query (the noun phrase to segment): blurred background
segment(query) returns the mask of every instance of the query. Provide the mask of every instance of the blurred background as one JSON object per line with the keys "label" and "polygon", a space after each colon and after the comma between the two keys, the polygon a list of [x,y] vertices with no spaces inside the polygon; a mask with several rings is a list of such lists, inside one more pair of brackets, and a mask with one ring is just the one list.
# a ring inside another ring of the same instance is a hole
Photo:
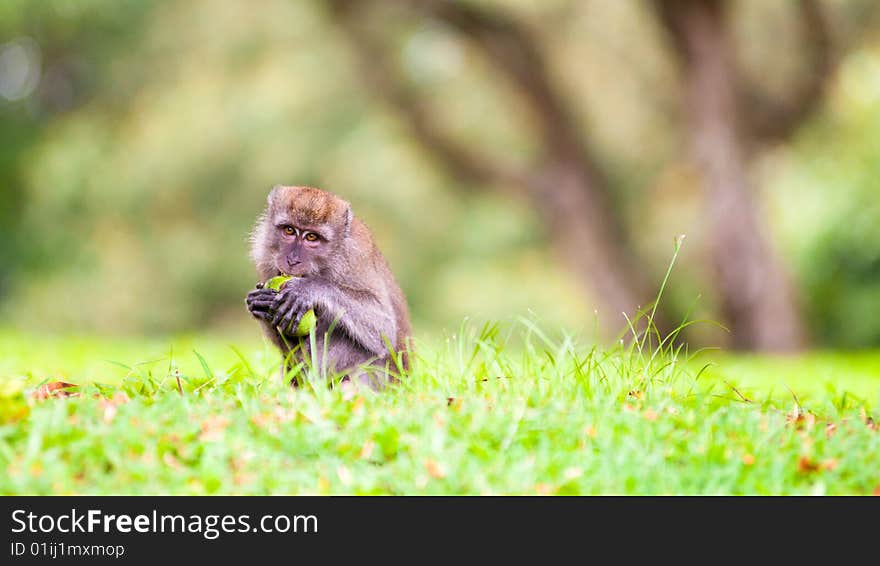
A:
{"label": "blurred background", "polygon": [[626,326],[623,316],[655,298],[679,234],[687,236],[657,316],[670,329],[684,318],[717,320],[730,330],[699,324],[688,329],[688,342],[751,350],[880,346],[880,9],[874,0],[420,0],[303,0],[151,2],[127,0],[3,0],[0,14],[0,326],[27,331],[84,334],[160,335],[194,330],[257,336],[242,299],[256,281],[246,238],[273,184],[312,184],[345,196],[373,230],[409,298],[417,331],[424,336],[457,328],[463,318],[503,320],[534,315],[547,326],[607,337]]}

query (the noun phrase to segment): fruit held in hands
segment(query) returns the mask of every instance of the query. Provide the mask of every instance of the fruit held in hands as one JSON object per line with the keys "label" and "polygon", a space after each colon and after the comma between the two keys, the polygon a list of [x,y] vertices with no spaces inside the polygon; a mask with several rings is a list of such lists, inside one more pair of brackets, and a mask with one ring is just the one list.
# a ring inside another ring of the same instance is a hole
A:
{"label": "fruit held in hands", "polygon": [[292,279],[292,276],[279,275],[271,278],[264,283],[264,288],[272,289],[279,292],[283,284]]}
{"label": "fruit held in hands", "polygon": [[[315,328],[317,320],[313,309],[309,309],[303,316],[293,334],[297,336],[307,336]],[[280,291],[281,287],[288,281],[293,278],[292,276],[280,275],[269,279],[264,284],[264,288],[268,288],[276,291]]]}
{"label": "fruit held in hands", "polygon": [[313,309],[309,309],[302,317],[299,324],[295,330],[293,335],[300,336],[308,336],[310,333],[316,326],[317,319]]}

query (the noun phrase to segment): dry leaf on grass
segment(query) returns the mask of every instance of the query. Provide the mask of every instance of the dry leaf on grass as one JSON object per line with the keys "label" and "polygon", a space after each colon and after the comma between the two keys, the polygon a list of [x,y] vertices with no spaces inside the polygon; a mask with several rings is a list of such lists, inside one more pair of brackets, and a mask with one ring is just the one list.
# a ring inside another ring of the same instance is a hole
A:
{"label": "dry leaf on grass", "polygon": [[436,479],[441,479],[446,476],[446,472],[443,466],[437,462],[431,459],[427,459],[425,463],[426,470],[427,470],[430,476]]}
{"label": "dry leaf on grass", "polygon": [[99,398],[99,410],[105,423],[110,423],[115,417],[118,411],[117,407],[130,401],[129,397],[124,393],[118,392],[111,398]]}
{"label": "dry leaf on grass", "polygon": [[880,425],[873,419],[871,415],[870,416],[863,407],[860,411],[860,415],[865,424],[872,430],[876,431],[880,430]]}
{"label": "dry leaf on grass", "polygon": [[360,452],[359,457],[362,459],[369,459],[373,452],[376,445],[373,440],[367,440],[364,444]]}
{"label": "dry leaf on grass", "polygon": [[210,442],[213,441],[221,440],[225,429],[230,423],[229,419],[223,416],[213,416],[204,420],[201,424],[201,432],[199,438],[200,441]]}
{"label": "dry leaf on grass", "polygon": [[835,459],[827,459],[819,463],[806,456],[802,456],[798,461],[798,472],[806,474],[807,473],[811,473],[819,471],[830,471],[835,469],[838,465],[838,461]]}
{"label": "dry leaf on grass", "polygon": [[38,400],[44,400],[53,397],[67,397],[78,396],[79,392],[69,390],[76,387],[78,385],[61,381],[56,381],[54,382],[50,382],[43,385],[33,392],[32,397]]}
{"label": "dry leaf on grass", "polygon": [[570,467],[563,472],[563,476],[566,480],[571,481],[581,477],[583,474],[583,470],[578,467]]}
{"label": "dry leaf on grass", "polygon": [[834,423],[828,423],[826,426],[825,430],[826,438],[830,438],[833,436],[837,429],[837,425]]}
{"label": "dry leaf on grass", "polygon": [[162,457],[162,461],[169,467],[173,469],[181,469],[181,464],[173,454],[167,451]]}
{"label": "dry leaf on grass", "polygon": [[351,472],[347,467],[341,465],[336,468],[337,476],[344,486],[350,486],[353,481],[353,476]]}
{"label": "dry leaf on grass", "polygon": [[808,457],[806,456],[801,456],[798,461],[798,472],[803,473],[809,473],[817,471],[821,468],[819,465]]}
{"label": "dry leaf on grass", "polygon": [[800,430],[804,428],[808,430],[812,429],[816,422],[816,416],[813,414],[805,411],[797,404],[795,404],[792,410],[786,414],[786,420],[788,424],[793,424],[796,430]]}

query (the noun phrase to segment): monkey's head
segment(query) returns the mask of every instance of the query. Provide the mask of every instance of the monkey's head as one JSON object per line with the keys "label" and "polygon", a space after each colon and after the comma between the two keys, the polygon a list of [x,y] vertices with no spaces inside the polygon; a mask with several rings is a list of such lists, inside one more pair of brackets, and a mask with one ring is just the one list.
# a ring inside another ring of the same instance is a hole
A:
{"label": "monkey's head", "polygon": [[265,277],[282,274],[300,277],[317,274],[327,267],[327,263],[348,236],[353,217],[349,203],[328,192],[312,187],[277,185],[270,193],[266,210],[258,225],[253,238],[254,247],[252,253],[261,274]]}

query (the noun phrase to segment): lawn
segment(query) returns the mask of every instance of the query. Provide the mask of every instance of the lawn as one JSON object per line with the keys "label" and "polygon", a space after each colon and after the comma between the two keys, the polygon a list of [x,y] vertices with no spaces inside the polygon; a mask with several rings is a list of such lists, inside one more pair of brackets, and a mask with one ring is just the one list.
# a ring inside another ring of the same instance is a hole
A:
{"label": "lawn", "polygon": [[[880,401],[880,353],[818,353],[786,358],[702,354],[692,358],[684,350],[625,347],[601,349],[578,339],[546,335],[532,324],[466,326],[445,338],[420,341],[414,371],[402,383],[381,393],[327,388],[317,378],[295,391],[279,382],[277,354],[257,339],[234,340],[205,336],[145,339],[47,338],[0,332],[0,467],[0,493],[195,494],[868,494],[880,492],[880,434],[874,421]],[[40,386],[57,380],[78,384],[75,396],[40,395]]]}

